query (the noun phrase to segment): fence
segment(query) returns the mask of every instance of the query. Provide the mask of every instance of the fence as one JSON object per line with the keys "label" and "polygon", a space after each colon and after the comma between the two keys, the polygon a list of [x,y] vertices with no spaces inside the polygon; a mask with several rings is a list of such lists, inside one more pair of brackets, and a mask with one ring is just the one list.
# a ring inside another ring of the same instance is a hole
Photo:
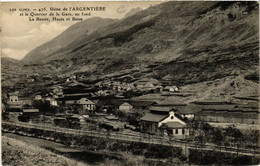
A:
{"label": "fence", "polygon": [[254,155],[258,154],[259,156],[259,149],[255,150],[249,149],[243,149],[231,147],[223,147],[225,146],[220,147],[216,145],[211,145],[207,144],[203,145],[194,144],[193,142],[180,141],[174,140],[168,140],[162,137],[157,136],[153,135],[143,134],[129,134],[118,132],[119,133],[113,132],[102,132],[102,131],[83,129],[85,130],[72,129],[57,127],[54,126],[49,124],[34,124],[19,122],[2,122],[2,124],[12,125],[13,126],[29,128],[42,130],[55,132],[56,133],[60,133],[76,135],[81,136],[88,136],[108,139],[115,140],[131,142],[142,143],[148,144],[161,145],[175,147],[180,147],[190,149],[197,149],[199,148],[203,150],[209,150],[225,152],[230,153],[237,153],[247,155]]}
{"label": "fence", "polygon": [[15,125],[13,126],[21,127],[37,129],[42,130],[55,132],[60,133],[77,135],[82,136],[86,135],[88,136],[104,138],[125,141],[146,143],[153,144],[160,144],[170,146],[168,145],[172,145],[168,142],[163,137],[153,136],[155,135],[141,134],[140,135],[134,134],[128,134],[120,132],[105,132],[94,130],[85,129],[83,130],[72,129],[66,128],[56,127],[52,125],[48,124],[35,124],[19,122],[12,123],[10,122],[2,122],[2,124]]}

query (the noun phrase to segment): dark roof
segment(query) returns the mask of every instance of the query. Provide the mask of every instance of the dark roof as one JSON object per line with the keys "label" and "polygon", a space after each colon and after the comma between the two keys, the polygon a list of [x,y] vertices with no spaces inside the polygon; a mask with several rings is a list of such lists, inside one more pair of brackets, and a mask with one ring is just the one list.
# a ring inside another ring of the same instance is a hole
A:
{"label": "dark roof", "polygon": [[219,101],[212,102],[214,101],[196,101],[192,103],[195,103],[193,104],[204,105],[226,105],[231,104],[232,106],[233,103],[222,101],[217,102]]}
{"label": "dark roof", "polygon": [[139,85],[143,85],[143,86],[148,82],[146,81],[139,81],[134,84]]}
{"label": "dark roof", "polygon": [[196,115],[203,116],[208,116],[206,115],[217,116],[227,117],[238,118],[248,118],[259,119],[260,113],[257,111],[245,111],[237,109],[230,110],[224,109],[220,110],[210,109],[203,109],[202,111],[198,112],[198,114]]}
{"label": "dark roof", "polygon": [[152,106],[148,109],[151,111],[162,112],[170,112],[172,109],[172,107],[166,107],[156,106]]}
{"label": "dark roof", "polygon": [[201,108],[196,106],[197,105],[188,105],[186,106],[175,106],[174,109],[181,114],[195,114],[199,112],[200,110],[201,112]]}
{"label": "dark roof", "polygon": [[142,107],[146,107],[150,106],[154,104],[156,104],[156,102],[152,101],[147,101],[135,100],[137,101],[132,100],[130,101],[126,101],[133,106],[135,108]]}
{"label": "dark roof", "polygon": [[159,103],[154,106],[158,106],[167,107],[168,106],[169,107],[180,106],[184,106],[188,105],[184,103],[180,103],[166,102],[162,102],[164,103]]}
{"label": "dark roof", "polygon": [[90,94],[83,94],[81,95],[68,95],[64,96],[64,98],[59,99],[61,100],[78,100],[84,97],[89,98],[91,97]]}
{"label": "dark roof", "polygon": [[169,115],[164,115],[149,113],[145,114],[140,120],[142,121],[155,122],[159,122],[168,116]]}

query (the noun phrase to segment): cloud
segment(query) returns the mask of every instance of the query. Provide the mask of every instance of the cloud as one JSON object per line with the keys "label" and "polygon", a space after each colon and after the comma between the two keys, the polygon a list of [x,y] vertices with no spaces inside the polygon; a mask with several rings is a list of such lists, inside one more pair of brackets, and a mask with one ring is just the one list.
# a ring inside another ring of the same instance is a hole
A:
{"label": "cloud", "polygon": [[69,27],[62,25],[56,22],[52,22],[48,23],[44,23],[39,26],[39,28],[35,28],[31,29],[28,31],[16,36],[8,35],[3,36],[2,39],[2,47],[6,54],[7,55],[12,58],[18,59],[22,59],[26,54],[27,53],[37,47],[49,41],[65,30],[65,29]]}
{"label": "cloud", "polygon": [[24,49],[20,50],[14,50],[10,48],[6,48],[2,49],[2,54],[7,56],[8,57],[15,59],[19,59],[18,60],[22,59],[22,57],[24,57],[29,51]]}
{"label": "cloud", "polygon": [[57,22],[49,22],[33,21],[29,21],[28,17],[24,16],[20,16],[20,12],[16,11],[17,12],[10,11],[10,8],[15,8],[17,9],[22,8],[39,9],[45,6],[46,8],[53,7],[68,7],[91,6],[106,6],[106,12],[92,12],[90,17],[88,16],[84,17],[85,20],[91,17],[114,18],[119,19],[124,17],[124,13],[117,13],[118,8],[123,6],[126,10],[130,10],[132,8],[141,7],[143,10],[151,5],[160,3],[162,2],[140,2],[136,1],[136,2],[79,2],[32,2],[7,2],[2,4],[1,12],[2,16],[2,49],[6,55],[16,59],[22,59],[28,52],[45,43],[49,41],[61,33],[67,28],[76,22],[71,21]]}

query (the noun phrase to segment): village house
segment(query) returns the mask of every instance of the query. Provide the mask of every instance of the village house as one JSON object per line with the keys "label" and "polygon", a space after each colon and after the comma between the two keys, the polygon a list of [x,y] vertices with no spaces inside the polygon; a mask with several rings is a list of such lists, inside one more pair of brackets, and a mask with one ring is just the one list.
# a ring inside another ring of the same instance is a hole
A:
{"label": "village house", "polygon": [[148,112],[150,113],[147,113],[140,119],[141,123],[141,131],[146,133],[162,135],[162,131],[161,133],[158,127],[159,123],[160,122],[167,117],[167,115],[155,114]]}
{"label": "village house", "polygon": [[70,105],[77,104],[77,100],[71,99],[67,99],[69,100],[65,100],[65,105]]}
{"label": "village house", "polygon": [[[199,105],[192,103],[187,104],[175,103],[160,103],[162,104],[158,104],[152,105],[156,108],[157,107],[162,107],[161,110],[165,109],[168,110],[166,109],[171,109],[175,110],[176,114],[177,114],[182,118],[187,120],[191,120],[194,119],[196,113],[197,113],[202,110],[203,107]],[[151,108],[153,108],[152,106]]]}
{"label": "village house", "polygon": [[195,115],[201,110],[201,107],[194,104],[192,103],[190,104],[166,103],[155,104],[157,103],[153,104],[149,107],[149,112],[143,116],[140,120],[141,120],[141,131],[146,132],[154,134],[166,134],[170,136],[173,136],[177,138],[183,138],[189,135],[189,129],[187,128],[186,121],[189,120],[194,119]]}
{"label": "village house", "polygon": [[239,109],[217,109],[211,108],[213,109],[204,109],[197,114],[195,115],[195,119],[204,121],[210,123],[229,123],[237,124],[235,123],[244,124],[258,125],[259,123],[260,115],[259,110],[250,110],[244,109],[242,110],[238,108]]}
{"label": "village house", "polygon": [[127,102],[124,103],[119,106],[119,110],[125,113],[128,113],[132,112],[133,108],[133,106]]}
{"label": "village house", "polygon": [[178,138],[184,138],[189,135],[189,130],[187,126],[186,122],[179,117],[178,116],[174,111],[172,111],[168,114],[170,115],[164,119],[163,120],[159,122],[158,127],[164,131],[164,135],[172,136]]}
{"label": "village house", "polygon": [[76,104],[76,105],[78,104],[78,100],[80,100],[82,98],[88,98],[92,96],[91,93],[92,92],[94,92],[93,89],[85,88],[87,87],[82,84],[75,84],[74,86],[68,87],[64,89],[63,90],[64,95],[63,96],[65,97],[61,98],[58,99],[67,105],[72,105]]}
{"label": "village house", "polygon": [[104,81],[103,81],[101,85],[103,86],[101,87],[107,87],[107,88],[111,87],[112,83],[110,82],[112,81],[106,80]]}
{"label": "village house", "polygon": [[142,79],[138,81],[137,81],[134,83],[137,89],[142,90],[150,90],[160,88],[161,83],[157,80],[152,78],[148,79],[150,78],[146,78]]}
{"label": "village house", "polygon": [[145,114],[150,106],[154,104],[158,104],[156,102],[143,100],[121,100],[123,101],[118,101],[118,103],[116,104],[120,111],[124,112],[125,113],[138,113],[136,112],[143,114]]}
{"label": "village house", "polygon": [[149,108],[149,112],[144,115],[140,120],[141,120],[141,129],[144,133],[145,132],[152,134],[157,134],[161,135],[162,134],[158,127],[159,123],[160,122],[167,117],[169,113],[172,109],[171,107],[164,107],[156,106],[152,106]]}
{"label": "village house", "polygon": [[18,110],[20,111],[17,110],[16,111],[8,112],[8,117],[9,117],[8,121],[12,122],[16,122],[20,119],[17,118],[21,115],[22,115],[22,110]]}
{"label": "village house", "polygon": [[100,90],[95,93],[100,96],[105,96],[110,95],[110,92],[107,90]]}
{"label": "village house", "polygon": [[77,79],[77,76],[75,75],[71,75],[70,77],[66,79],[67,84],[68,83]]}
{"label": "village house", "polygon": [[31,106],[32,104],[32,99],[28,97],[22,96],[20,96],[19,99],[20,100],[19,103],[20,101],[23,106],[25,105],[29,106],[27,105]]}
{"label": "village house", "polygon": [[199,106],[195,104],[191,103],[187,104],[178,104],[180,105],[176,104],[172,106],[174,107],[171,107],[176,110],[176,114],[180,115],[183,119],[190,120],[194,119],[196,114],[200,111],[201,111],[202,107]]}
{"label": "village house", "polygon": [[53,98],[57,98],[55,99],[64,97],[63,91],[63,87],[59,85],[55,85],[50,88],[51,92],[49,93],[52,97],[53,95]]}
{"label": "village house", "polygon": [[150,78],[149,81],[150,82],[155,86],[160,86],[161,84],[161,82],[156,79],[152,78]]}
{"label": "village house", "polygon": [[35,122],[39,120],[39,110],[37,109],[30,108],[28,109],[23,109],[22,114],[18,116],[18,120],[23,122],[27,122],[31,121]]}
{"label": "village house", "polygon": [[[141,129],[144,133],[145,132],[152,134],[161,135],[166,135],[180,139],[180,138],[184,138],[189,135],[189,130],[188,130],[186,122],[179,117],[174,111],[171,111],[167,113],[169,114],[162,113],[164,114],[160,114],[152,113],[153,112],[148,113],[140,119],[141,121]],[[162,111],[165,112],[167,111]]]}
{"label": "village house", "polygon": [[42,100],[42,96],[40,95],[36,95],[34,99],[35,100]]}
{"label": "village house", "polygon": [[9,101],[10,103],[14,103],[19,101],[18,98],[19,91],[16,91],[8,94],[9,96]]}
{"label": "village house", "polygon": [[49,101],[51,106],[58,106],[58,102],[54,99],[50,97],[48,97],[47,96],[46,101]]}
{"label": "village house", "polygon": [[150,106],[158,104],[157,103],[157,102],[145,100],[130,100],[126,102],[130,103],[135,109],[141,110],[148,109]]}
{"label": "village house", "polygon": [[240,124],[251,124],[251,125],[255,124],[259,124],[259,110],[258,103],[254,104],[248,103],[250,104],[238,104],[222,102],[197,101],[192,103],[189,105],[194,107],[191,109],[197,112],[194,114],[194,118],[198,120],[201,120],[210,123],[221,123]]}
{"label": "village house", "polygon": [[100,81],[94,84],[94,86],[98,88],[101,88],[102,86],[102,81]]}
{"label": "village house", "polygon": [[35,109],[29,108],[31,109],[23,109],[22,115],[25,116],[38,116],[39,114],[39,109]]}
{"label": "village house", "polygon": [[114,90],[118,92],[121,92],[123,89],[121,85],[115,85],[111,88]]}
{"label": "village house", "polygon": [[118,121],[119,119],[119,118],[113,115],[108,115],[104,117],[106,118],[105,119],[109,120],[110,121]]}
{"label": "village house", "polygon": [[33,76],[38,77],[40,76],[39,73],[34,73]]}
{"label": "village house", "polygon": [[129,91],[134,89],[134,85],[132,84],[126,84],[124,87],[125,91]]}
{"label": "village house", "polygon": [[154,88],[154,86],[151,82],[143,81],[139,81],[135,83],[137,89],[142,90],[148,90]]}
{"label": "village house", "polygon": [[31,99],[27,98],[28,97],[19,96],[19,91],[16,91],[8,94],[8,98],[7,105],[10,107],[8,108],[15,109],[20,109],[25,105],[31,105],[32,103]]}
{"label": "village house", "polygon": [[82,106],[82,111],[81,109],[80,114],[94,114],[96,108],[95,103],[91,101],[86,98],[81,98],[81,99],[77,101],[77,104]]}
{"label": "village house", "polygon": [[177,86],[166,86],[164,89],[164,91],[175,92],[179,91],[178,90]]}

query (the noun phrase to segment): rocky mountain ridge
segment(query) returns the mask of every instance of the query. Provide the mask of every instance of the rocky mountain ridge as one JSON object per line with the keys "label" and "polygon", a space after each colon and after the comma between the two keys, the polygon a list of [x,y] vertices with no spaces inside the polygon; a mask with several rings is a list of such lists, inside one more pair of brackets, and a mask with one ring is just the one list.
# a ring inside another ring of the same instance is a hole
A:
{"label": "rocky mountain ridge", "polygon": [[[51,68],[50,72],[57,73],[82,73],[86,75],[94,75],[114,73],[121,71],[131,74],[133,70],[146,71],[139,74],[143,77],[150,77],[161,79],[171,80],[177,84],[187,84],[205,81],[209,81],[230,76],[245,76],[252,73],[258,73],[259,55],[259,40],[258,36],[259,32],[259,10],[257,2],[216,2],[168,2],[152,7],[121,20],[117,20],[110,24],[101,26],[93,32],[76,38],[67,45],[41,57],[41,54],[35,54],[37,49],[28,54],[25,58],[23,62],[31,62],[27,65],[34,63],[42,65],[44,69]],[[29,57],[37,57],[37,61]]]}

